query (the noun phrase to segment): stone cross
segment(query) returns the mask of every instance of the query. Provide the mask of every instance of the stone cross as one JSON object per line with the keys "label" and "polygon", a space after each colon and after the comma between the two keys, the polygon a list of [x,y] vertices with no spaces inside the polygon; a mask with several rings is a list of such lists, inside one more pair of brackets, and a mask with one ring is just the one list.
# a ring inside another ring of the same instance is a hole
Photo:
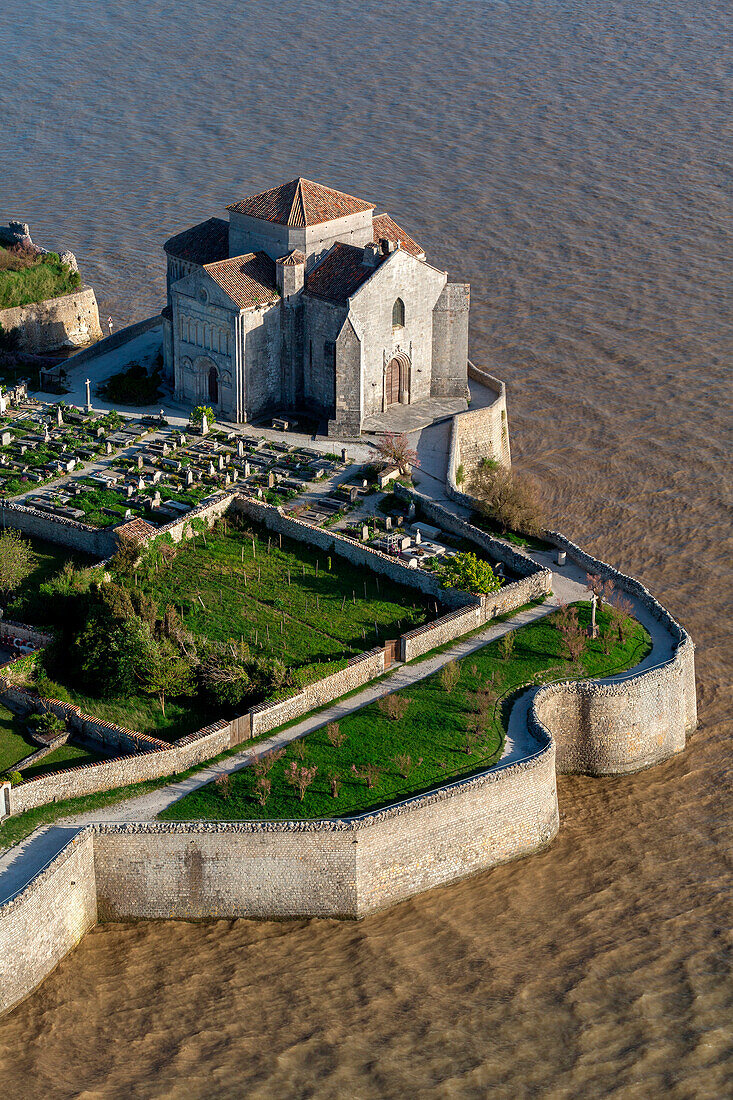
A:
{"label": "stone cross", "polygon": [[90,388],[90,379],[87,378],[85,382],[86,392],[86,402],[85,409],[87,413],[90,413],[92,410]]}

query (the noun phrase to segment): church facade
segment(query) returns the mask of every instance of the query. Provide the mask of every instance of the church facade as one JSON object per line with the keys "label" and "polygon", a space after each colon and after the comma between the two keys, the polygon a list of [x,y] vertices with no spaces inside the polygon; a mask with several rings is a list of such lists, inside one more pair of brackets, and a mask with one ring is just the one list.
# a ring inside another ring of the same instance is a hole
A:
{"label": "church facade", "polygon": [[167,302],[164,317],[164,368],[179,401],[211,405],[222,419],[249,423],[285,411],[308,411],[328,421],[329,435],[358,435],[369,417],[387,413],[392,405],[417,403],[432,398],[465,396],[467,385],[469,285],[449,282],[447,274],[428,264],[423,249],[387,214],[375,215],[373,204],[301,178],[228,206],[229,222],[214,217],[171,238],[164,246],[167,258]]}

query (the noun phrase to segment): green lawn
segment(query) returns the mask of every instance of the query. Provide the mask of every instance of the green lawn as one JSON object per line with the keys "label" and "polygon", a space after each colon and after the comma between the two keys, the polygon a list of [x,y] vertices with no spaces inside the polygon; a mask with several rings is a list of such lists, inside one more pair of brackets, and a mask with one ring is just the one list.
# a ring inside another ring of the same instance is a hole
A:
{"label": "green lawn", "polygon": [[154,697],[142,694],[131,696],[108,696],[101,698],[85,694],[67,685],[68,695],[73,703],[77,705],[85,712],[123,727],[171,742],[182,736],[195,732],[223,716],[221,706],[205,705],[192,700],[166,700],[164,716],[158,702]]}
{"label": "green lawn", "polygon": [[277,537],[258,529],[254,535],[230,529],[226,532],[218,530],[206,535],[206,546],[201,535],[183,545],[174,559],[140,585],[163,608],[170,603],[179,609],[188,628],[195,634],[221,641],[241,637],[259,654],[282,658],[304,684],[344,665],[347,659],[432,618],[432,602],[422,598],[419,593],[349,564],[343,559],[284,538],[280,549]]}
{"label": "green lawn", "polygon": [[58,255],[53,252],[41,257],[29,266],[25,266],[22,261],[18,261],[8,250],[0,246],[0,309],[38,302],[68,294],[80,286],[81,280],[79,274],[60,262]]}
{"label": "green lawn", "polygon": [[0,705],[0,774],[13,769],[17,762],[36,750],[38,746],[33,743],[25,730],[25,723],[6,708]]}
{"label": "green lawn", "polygon": [[[232,775],[226,785],[210,784],[184,797],[159,815],[166,820],[215,819],[227,820],[309,818],[344,816],[391,803],[455,778],[484,770],[501,756],[513,693],[522,685],[566,678],[574,673],[562,655],[561,639],[552,615],[515,632],[514,652],[509,660],[502,658],[498,642],[488,645],[460,661],[460,681],[450,694],[443,687],[439,673],[396,694],[410,698],[406,716],[393,722],[374,703],[344,718],[339,725],[347,740],[339,750],[331,746],[324,728],[289,746],[285,757],[271,769],[272,790],[264,809],[255,798],[255,776],[250,767]],[[651,642],[645,629],[637,623],[632,634],[622,646],[615,639],[607,656],[598,640],[589,642],[584,657],[584,675],[598,677],[633,666],[649,652]],[[500,699],[492,706],[482,743],[468,754],[465,747],[466,732],[475,719],[476,692],[491,680]],[[284,778],[285,769],[294,759],[299,766],[316,766],[316,777],[303,802]],[[365,766],[377,765],[382,770],[372,789],[352,772],[352,764],[362,776]],[[401,776],[396,757],[408,753],[413,763],[407,776]],[[330,794],[330,776],[337,775],[343,785],[337,798]],[[580,622],[589,623],[589,604],[580,605]],[[601,612],[598,621],[608,629],[606,612]]]}

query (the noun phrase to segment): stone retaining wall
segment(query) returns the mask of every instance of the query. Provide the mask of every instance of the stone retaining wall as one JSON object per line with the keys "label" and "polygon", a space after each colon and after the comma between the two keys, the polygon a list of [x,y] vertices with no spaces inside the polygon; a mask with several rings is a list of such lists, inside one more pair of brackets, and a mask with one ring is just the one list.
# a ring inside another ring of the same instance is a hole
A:
{"label": "stone retaining wall", "polygon": [[483,458],[495,459],[501,465],[509,467],[511,463],[506,401],[506,388],[503,382],[477,367],[469,359],[468,366],[468,376],[496,394],[495,400],[488,406],[468,410],[453,417],[448,458],[447,484],[449,495],[457,494],[461,499],[466,496],[459,488],[456,480],[459,468],[463,466],[466,479]]}
{"label": "stone retaining wall", "polygon": [[97,922],[97,900],[94,870],[94,836],[91,829],[86,829],[72,839],[46,870],[40,873],[13,899],[0,906],[0,1013],[7,1011],[31,993]]}
{"label": "stone retaining wall", "polygon": [[112,529],[99,529],[63,516],[56,516],[19,503],[6,502],[3,509],[5,525],[18,530],[27,535],[33,536],[83,552],[101,559],[106,559],[116,552],[118,546],[117,537]]}
{"label": "stone retaining wall", "polygon": [[36,303],[12,307],[0,310],[0,324],[5,332],[17,331],[19,339],[19,350],[36,353],[43,353],[63,347],[82,346],[102,336],[95,293],[91,286],[82,286],[68,294]]}
{"label": "stone retaining wall", "polygon": [[385,668],[385,651],[381,646],[349,660],[346,667],[305,687],[302,691],[281,701],[261,703],[250,710],[251,736],[256,737],[330,702],[363,685],[383,673]]}

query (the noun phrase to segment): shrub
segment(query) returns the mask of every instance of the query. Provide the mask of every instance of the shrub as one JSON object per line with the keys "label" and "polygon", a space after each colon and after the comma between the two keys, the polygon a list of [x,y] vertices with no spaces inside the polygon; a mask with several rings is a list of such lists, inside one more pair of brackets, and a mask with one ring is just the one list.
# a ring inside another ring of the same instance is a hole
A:
{"label": "shrub", "polygon": [[455,480],[458,486],[462,485],[465,480],[466,473],[465,472],[465,467],[462,462],[458,467],[456,471]]}
{"label": "shrub", "polygon": [[356,777],[363,780],[366,784],[367,788],[372,789],[378,783],[382,769],[376,764],[369,763],[363,766],[361,771],[357,769],[356,765],[352,764],[351,771]]}
{"label": "shrub", "polygon": [[224,774],[217,777],[215,781],[216,787],[218,792],[225,801],[228,801],[231,796],[231,778],[228,774]]}
{"label": "shrub", "polygon": [[11,770],[5,773],[4,778],[15,786],[20,785],[23,781],[23,777],[20,771],[16,770]]}
{"label": "shrub", "polygon": [[410,698],[397,693],[393,693],[382,697],[378,700],[378,706],[382,714],[391,721],[399,721],[403,719],[409,706]]}
{"label": "shrub", "polygon": [[36,673],[33,683],[33,686],[39,696],[49,699],[55,699],[64,702],[71,702],[71,697],[65,687],[48,677],[45,672],[41,671]]}
{"label": "shrub", "polygon": [[495,574],[491,564],[479,559],[474,553],[470,552],[459,553],[438,562],[433,569],[434,573],[445,587],[451,587],[484,594],[490,593],[498,590],[502,583],[501,579]]}
{"label": "shrub", "polygon": [[509,661],[512,655],[514,648],[514,635],[513,631],[509,631],[503,635],[499,641],[498,646],[501,658],[505,661]]}
{"label": "shrub", "polygon": [[440,674],[440,678],[441,684],[446,693],[450,695],[458,684],[460,677],[460,668],[456,661],[452,660],[442,667]]}
{"label": "shrub", "polygon": [[534,480],[527,476],[518,474],[495,463],[487,463],[480,464],[473,474],[470,484],[470,491],[477,501],[477,509],[497,522],[504,533],[510,530],[533,536],[540,534],[545,525],[544,509],[541,500],[539,488]]}
{"label": "shrub", "polygon": [[335,749],[339,749],[344,743],[346,739],[346,735],[341,731],[338,722],[329,722],[326,728],[327,737],[330,743]]}
{"label": "shrub", "polygon": [[19,587],[32,571],[36,560],[30,542],[22,537],[18,531],[9,529],[0,534],[0,591],[6,600],[10,593]]}
{"label": "shrub", "polygon": [[563,654],[574,666],[579,667],[582,662],[582,657],[587,645],[588,639],[587,634],[579,622],[577,609],[573,606],[563,606],[557,616],[556,622],[561,638]]}
{"label": "shrub", "polygon": [[37,733],[53,737],[61,734],[66,729],[63,720],[51,711],[46,710],[39,713],[33,714],[30,718],[30,723],[35,729]]}

